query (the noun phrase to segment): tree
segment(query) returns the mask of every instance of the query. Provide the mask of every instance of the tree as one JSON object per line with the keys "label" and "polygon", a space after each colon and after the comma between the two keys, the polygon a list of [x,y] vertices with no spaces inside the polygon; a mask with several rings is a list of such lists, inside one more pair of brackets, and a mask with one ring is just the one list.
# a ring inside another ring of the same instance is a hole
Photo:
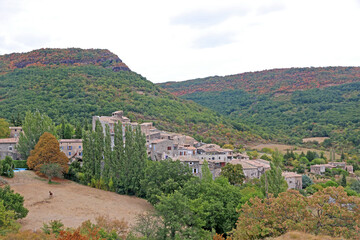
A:
{"label": "tree", "polygon": [[2,199],[0,202],[0,235],[4,235],[11,232],[16,232],[20,228],[20,224],[17,223],[15,219],[15,212],[11,210],[7,210],[5,206],[4,207],[4,202]]}
{"label": "tree", "polygon": [[165,196],[161,197],[159,203],[154,206],[162,220],[162,227],[160,230],[160,234],[161,239],[205,239],[200,237],[204,232],[201,228],[205,223],[203,219],[199,215],[195,209],[191,207],[189,199],[178,191],[173,192],[175,193]]}
{"label": "tree", "polygon": [[14,165],[13,160],[10,156],[6,156],[3,162],[2,167],[2,175],[6,176],[11,178],[14,177]]}
{"label": "tree", "polygon": [[342,187],[328,187],[317,192],[311,197],[304,197],[298,191],[290,190],[279,194],[277,198],[271,196],[265,199],[253,198],[241,208],[239,218],[237,224],[236,229],[232,231],[233,239],[256,239],[279,236],[288,231],[292,231],[299,230],[317,235],[321,234],[352,239],[356,239],[360,233],[360,198],[348,196]]}
{"label": "tree", "polygon": [[17,219],[23,218],[27,216],[28,210],[23,206],[24,202],[24,198],[18,193],[14,193],[14,191],[9,187],[11,186],[7,185],[3,188],[0,188],[0,200],[3,201],[3,205],[5,206],[6,210],[14,211],[14,218]]}
{"label": "tree", "polygon": [[201,170],[202,172],[202,181],[206,182],[210,182],[213,181],[213,176],[208,166],[208,163],[205,159]]}
{"label": "tree", "polygon": [[8,138],[10,135],[9,123],[4,119],[2,118],[0,118],[0,138]]}
{"label": "tree", "polygon": [[48,177],[49,184],[50,182],[51,184],[51,179],[55,177],[62,178],[63,176],[63,170],[61,166],[57,163],[48,163],[46,164],[42,164],[41,169],[40,167],[40,172],[46,176]]}
{"label": "tree", "polygon": [[245,174],[244,176],[242,165],[238,164],[235,165],[228,163],[221,169],[221,175],[225,177],[229,180],[230,184],[235,185],[241,185],[243,182],[245,178]]}
{"label": "tree", "polygon": [[62,173],[67,173],[68,169],[68,159],[64,153],[60,151],[58,142],[56,138],[51,133],[45,132],[40,138],[38,143],[36,145],[34,150],[32,150],[27,162],[29,169],[33,169],[39,173],[42,165],[50,163],[55,163],[59,164],[62,168]]}
{"label": "tree", "polygon": [[30,155],[30,151],[33,150],[38,141],[40,137],[44,132],[48,132],[52,134],[56,133],[55,127],[52,121],[48,116],[44,114],[40,114],[37,110],[35,113],[29,112],[26,113],[25,119],[23,127],[23,131],[20,135],[18,144],[16,148],[24,159],[27,159]]}
{"label": "tree", "polygon": [[184,186],[186,182],[187,182],[194,177],[191,172],[191,170],[187,164],[184,164],[179,161],[172,161],[171,159],[167,159],[162,161],[147,161],[147,166],[145,170],[144,179],[141,180],[142,195],[145,196],[148,201],[153,204],[157,203],[159,201],[159,197],[164,194],[166,195],[170,194]]}
{"label": "tree", "polygon": [[306,175],[302,175],[302,188],[304,189],[308,187],[309,186],[314,184],[312,180]]}
{"label": "tree", "polygon": [[75,132],[75,138],[77,139],[81,139],[83,134],[83,129],[80,124],[80,122],[77,122]]}
{"label": "tree", "polygon": [[342,178],[340,184],[341,186],[345,188],[347,185],[346,177],[345,174],[342,174]]}
{"label": "tree", "polygon": [[262,175],[260,179],[261,181],[261,188],[265,196],[268,197],[268,194],[271,193],[276,197],[282,192],[286,191],[288,187],[288,185],[285,179],[282,175],[282,173],[281,168],[277,166],[272,162],[270,162],[270,165],[271,169],[267,171]]}

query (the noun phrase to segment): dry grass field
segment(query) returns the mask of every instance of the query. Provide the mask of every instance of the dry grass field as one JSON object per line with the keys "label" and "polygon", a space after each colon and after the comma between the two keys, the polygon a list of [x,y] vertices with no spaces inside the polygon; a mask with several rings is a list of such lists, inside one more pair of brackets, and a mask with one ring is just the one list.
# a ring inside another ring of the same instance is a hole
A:
{"label": "dry grass field", "polygon": [[[286,153],[287,150],[293,150],[293,152],[299,153],[304,152],[306,155],[307,150],[314,151],[320,154],[321,151],[319,150],[306,148],[298,147],[290,145],[280,144],[258,144],[260,145],[252,146],[250,147],[253,149],[255,149],[259,151],[264,148],[269,148],[274,150],[277,149],[282,153]],[[330,159],[330,152],[326,151],[324,151],[324,155],[329,159]],[[340,159],[340,155],[336,154],[336,159]]]}
{"label": "dry grass field", "polygon": [[328,137],[314,137],[310,138],[305,138],[301,140],[305,143],[308,142],[316,142],[320,143],[325,142],[323,141],[330,138]]}
{"label": "dry grass field", "polygon": [[[123,219],[131,225],[135,223],[137,214],[147,211],[152,209],[152,205],[143,199],[129,196],[120,195],[115,193],[92,188],[75,183],[71,181],[63,180],[57,184],[48,184],[46,180],[38,177],[32,171],[16,172],[14,179],[6,179],[14,191],[24,196],[25,201],[24,206],[30,210],[26,218],[19,220],[22,226],[22,230],[36,230],[41,228],[44,222],[46,223],[52,220],[61,220],[66,227],[77,227],[83,222],[87,220],[93,220],[98,216],[107,216],[112,219]],[[51,198],[49,195],[49,190],[54,194]]]}
{"label": "dry grass field", "polygon": [[334,238],[329,236],[319,235],[316,236],[311,234],[300,232],[295,231],[291,231],[279,237],[275,238],[269,238],[268,240],[272,239],[275,240],[305,240],[303,239],[310,240],[341,240],[344,238]]}

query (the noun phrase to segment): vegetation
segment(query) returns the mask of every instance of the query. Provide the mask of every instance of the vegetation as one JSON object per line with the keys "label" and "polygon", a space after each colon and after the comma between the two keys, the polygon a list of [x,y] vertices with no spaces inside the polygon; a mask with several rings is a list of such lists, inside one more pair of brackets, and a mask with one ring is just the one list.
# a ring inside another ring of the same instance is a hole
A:
{"label": "vegetation", "polygon": [[240,164],[235,165],[228,163],[221,169],[221,175],[225,177],[229,180],[230,184],[235,185],[235,184],[240,185],[244,182],[245,178],[242,167]]}
{"label": "vegetation", "polygon": [[19,143],[18,141],[17,149],[23,158],[23,159],[27,159],[30,155],[31,150],[33,150],[35,146],[38,142],[40,137],[46,132],[53,134],[55,134],[55,127],[52,121],[46,114],[42,114],[38,111],[34,112],[27,111],[26,114],[23,126],[22,125],[23,131],[19,138]]}
{"label": "vegetation", "polygon": [[56,177],[61,178],[63,177],[63,168],[57,163],[45,163],[47,164],[42,164],[42,166],[40,168],[40,173],[41,173],[48,177],[48,180],[50,184],[52,179],[52,178]]}
{"label": "vegetation", "polygon": [[9,156],[5,156],[5,159],[1,162],[0,169],[2,169],[1,171],[1,175],[11,178],[14,177],[14,164],[13,159]]}
{"label": "vegetation", "polygon": [[[240,216],[236,228],[233,232],[233,239],[253,239],[269,237],[275,237],[283,234],[288,231],[299,230],[315,234],[323,234],[336,237],[341,236],[347,238],[353,239],[359,236],[360,198],[348,196],[342,187],[329,187],[314,194],[310,199],[303,196],[296,191],[292,190],[279,194],[278,198],[271,197],[263,200],[256,198],[250,200],[249,203],[244,205],[240,212]],[[285,214],[277,214],[279,213],[287,213]]]}
{"label": "vegetation", "polygon": [[0,119],[0,138],[8,138],[10,134],[9,124],[5,119],[1,118]]}
{"label": "vegetation", "polygon": [[63,117],[73,126],[84,124],[95,115],[107,116],[118,110],[123,110],[125,115],[138,122],[151,121],[160,129],[192,135],[199,140],[216,142],[222,145],[231,142],[235,144],[244,143],[253,139],[261,140],[261,138],[253,134],[249,130],[239,131],[234,128],[229,120],[210,110],[194,103],[179,99],[161,89],[140,75],[123,68],[116,68],[116,64],[120,64],[120,59],[106,50],[56,49],[41,49],[29,53],[0,56],[4,61],[0,73],[0,93],[1,99],[0,116],[16,124],[24,118],[23,113],[29,111],[34,111],[38,110],[53,119],[57,119],[56,125],[61,125]]}
{"label": "vegetation", "polygon": [[197,103],[210,108],[225,116],[232,118],[234,127],[240,130],[246,130],[250,128],[265,139],[276,140],[292,144],[301,144],[304,137],[330,137],[317,147],[334,148],[340,151],[357,152],[360,141],[358,132],[360,121],[359,105],[360,101],[360,84],[359,80],[360,68],[329,67],[325,68],[280,69],[221,77],[199,79],[176,83],[165,83],[160,85],[174,94],[188,100],[192,100]]}
{"label": "vegetation", "polygon": [[3,203],[2,204],[6,210],[7,211],[13,211],[13,215],[14,219],[18,219],[26,217],[28,210],[23,206],[24,202],[24,198],[19,194],[10,189],[10,186],[6,185],[4,188],[0,188],[0,199]]}
{"label": "vegetation", "polygon": [[59,143],[55,137],[51,133],[45,132],[40,138],[38,142],[35,146],[35,149],[31,151],[30,155],[27,161],[27,165],[29,166],[29,169],[34,169],[37,173],[41,172],[42,165],[47,164],[57,164],[62,167],[62,172],[65,173],[68,171],[68,159],[64,153],[60,151],[59,147]]}

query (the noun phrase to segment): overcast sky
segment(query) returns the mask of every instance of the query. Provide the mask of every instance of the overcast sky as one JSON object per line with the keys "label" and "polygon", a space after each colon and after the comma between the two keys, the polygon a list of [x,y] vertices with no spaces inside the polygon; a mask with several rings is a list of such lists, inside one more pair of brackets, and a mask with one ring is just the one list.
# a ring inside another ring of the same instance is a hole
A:
{"label": "overcast sky", "polygon": [[276,68],[323,66],[360,66],[360,0],[275,0],[232,0],[190,0],[173,1],[143,0],[34,0],[0,0],[0,55],[15,52],[25,52],[40,48],[65,48],[69,47],[90,48],[103,48],[108,49],[117,55],[133,70],[153,82],[178,81],[217,75],[225,75]]}

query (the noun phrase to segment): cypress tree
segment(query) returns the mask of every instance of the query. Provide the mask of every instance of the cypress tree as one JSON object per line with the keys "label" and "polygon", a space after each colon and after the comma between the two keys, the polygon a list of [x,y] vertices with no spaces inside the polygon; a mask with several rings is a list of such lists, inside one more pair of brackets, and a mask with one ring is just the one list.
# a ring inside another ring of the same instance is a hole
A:
{"label": "cypress tree", "polygon": [[89,183],[91,179],[94,175],[95,173],[95,168],[94,141],[93,136],[95,135],[91,132],[88,131],[84,133],[83,138],[83,166],[85,178],[86,183]]}
{"label": "cypress tree", "polygon": [[104,165],[102,173],[102,177],[104,180],[106,184],[108,184],[110,179],[110,171],[112,154],[111,143],[111,137],[110,132],[109,125],[106,125],[105,130],[106,136],[105,134],[104,151]]}
{"label": "cypress tree", "polygon": [[82,138],[83,130],[80,124],[80,122],[77,122],[76,127],[75,133],[75,137],[76,139],[80,139]]}
{"label": "cypress tree", "polygon": [[137,153],[135,148],[134,145],[134,135],[131,127],[130,126],[126,126],[125,135],[125,143],[124,154],[125,158],[124,159],[124,186],[125,194],[131,194],[131,195],[135,194],[134,190],[135,186],[135,173],[136,175],[135,165]]}
{"label": "cypress tree", "polygon": [[95,132],[93,133],[94,137],[94,142],[95,146],[94,147],[95,167],[95,171],[94,176],[95,180],[100,180],[101,175],[101,171],[103,162],[104,150],[104,136],[103,129],[100,122],[98,121],[96,121],[96,123]]}
{"label": "cypress tree", "polygon": [[114,142],[113,157],[111,161],[110,175],[114,182],[115,187],[117,192],[120,193],[124,193],[124,158],[125,160],[124,151],[123,131],[122,124],[120,123],[114,125]]}

